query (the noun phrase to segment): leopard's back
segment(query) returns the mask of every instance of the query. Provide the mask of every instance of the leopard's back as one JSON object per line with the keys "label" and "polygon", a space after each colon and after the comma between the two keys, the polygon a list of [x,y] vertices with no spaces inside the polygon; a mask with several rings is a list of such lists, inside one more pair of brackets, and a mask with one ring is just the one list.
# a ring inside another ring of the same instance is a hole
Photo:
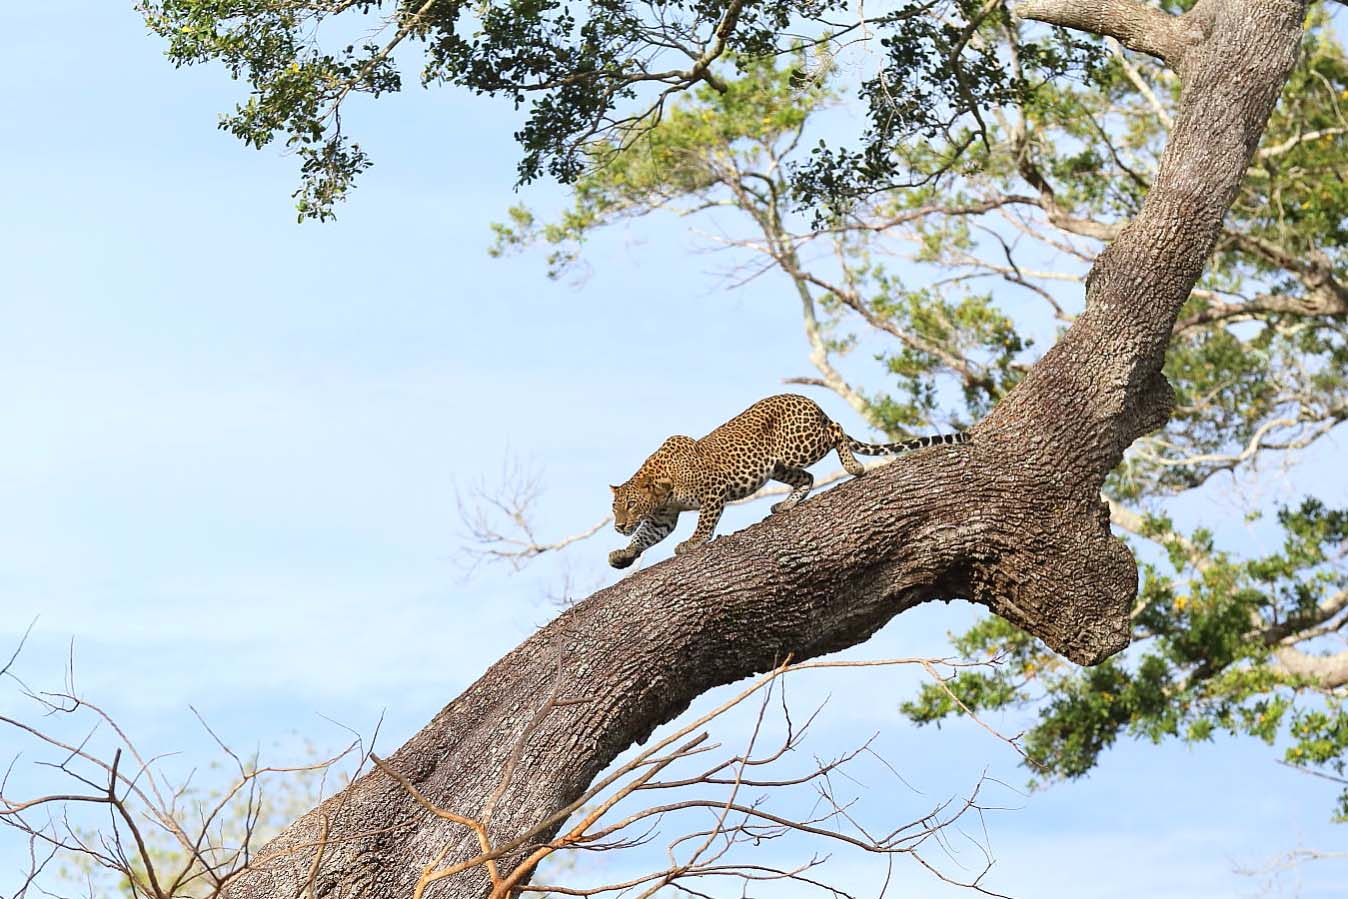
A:
{"label": "leopard's back", "polygon": [[833,447],[832,429],[836,427],[819,406],[807,397],[785,393],[761,400],[696,442],[696,451],[705,471],[724,487],[727,501],[749,495],[763,485],[777,467],[802,468],[815,463]]}

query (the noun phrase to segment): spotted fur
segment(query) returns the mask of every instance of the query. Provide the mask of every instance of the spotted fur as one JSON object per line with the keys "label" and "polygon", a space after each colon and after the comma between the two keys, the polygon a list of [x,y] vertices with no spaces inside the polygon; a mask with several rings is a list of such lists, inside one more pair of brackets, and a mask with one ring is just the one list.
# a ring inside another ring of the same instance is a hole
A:
{"label": "spotted fur", "polygon": [[771,508],[774,513],[789,510],[803,500],[813,487],[813,476],[805,469],[835,450],[847,472],[858,477],[866,471],[853,455],[891,455],[940,444],[962,444],[969,438],[961,432],[886,444],[869,444],[852,439],[809,398],[787,394],[762,399],[698,441],[686,436],[670,436],[630,479],[620,486],[612,486],[615,530],[633,539],[626,548],[609,553],[609,563],[616,568],[629,567],[643,551],[671,534],[682,511],[699,510],[698,523],[692,537],[676,546],[676,553],[682,554],[709,540],[726,504],[754,493],[770,478],[791,486],[791,494]]}

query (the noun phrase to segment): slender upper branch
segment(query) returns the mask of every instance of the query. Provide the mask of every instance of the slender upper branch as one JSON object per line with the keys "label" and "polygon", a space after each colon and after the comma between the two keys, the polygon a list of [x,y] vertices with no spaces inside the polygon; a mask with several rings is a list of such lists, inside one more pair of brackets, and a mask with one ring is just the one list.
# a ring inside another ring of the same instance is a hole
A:
{"label": "slender upper branch", "polygon": [[1318,683],[1323,688],[1328,689],[1348,684],[1348,651],[1333,655],[1319,655],[1303,652],[1292,647],[1279,647],[1273,651],[1277,666],[1283,671],[1292,676],[1306,678]]}

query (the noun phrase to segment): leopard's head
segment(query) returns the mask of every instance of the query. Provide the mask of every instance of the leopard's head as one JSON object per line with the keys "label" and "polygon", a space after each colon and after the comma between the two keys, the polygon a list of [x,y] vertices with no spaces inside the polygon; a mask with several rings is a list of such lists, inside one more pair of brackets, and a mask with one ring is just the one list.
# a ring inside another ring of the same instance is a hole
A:
{"label": "leopard's head", "polygon": [[615,528],[620,534],[629,535],[636,531],[641,522],[652,517],[657,510],[667,502],[672,492],[672,481],[667,477],[639,473],[630,480],[619,486],[610,485],[613,495],[613,513]]}

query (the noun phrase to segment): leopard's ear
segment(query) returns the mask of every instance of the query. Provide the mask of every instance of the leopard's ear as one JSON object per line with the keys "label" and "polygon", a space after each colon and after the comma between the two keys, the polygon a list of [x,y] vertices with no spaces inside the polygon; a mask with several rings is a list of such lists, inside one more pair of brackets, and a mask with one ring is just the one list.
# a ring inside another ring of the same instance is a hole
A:
{"label": "leopard's ear", "polygon": [[651,490],[654,496],[662,499],[668,497],[672,492],[672,480],[666,476],[658,476],[651,481]]}
{"label": "leopard's ear", "polygon": [[612,492],[615,494],[617,493],[619,489],[618,487],[613,485],[609,485]]}

